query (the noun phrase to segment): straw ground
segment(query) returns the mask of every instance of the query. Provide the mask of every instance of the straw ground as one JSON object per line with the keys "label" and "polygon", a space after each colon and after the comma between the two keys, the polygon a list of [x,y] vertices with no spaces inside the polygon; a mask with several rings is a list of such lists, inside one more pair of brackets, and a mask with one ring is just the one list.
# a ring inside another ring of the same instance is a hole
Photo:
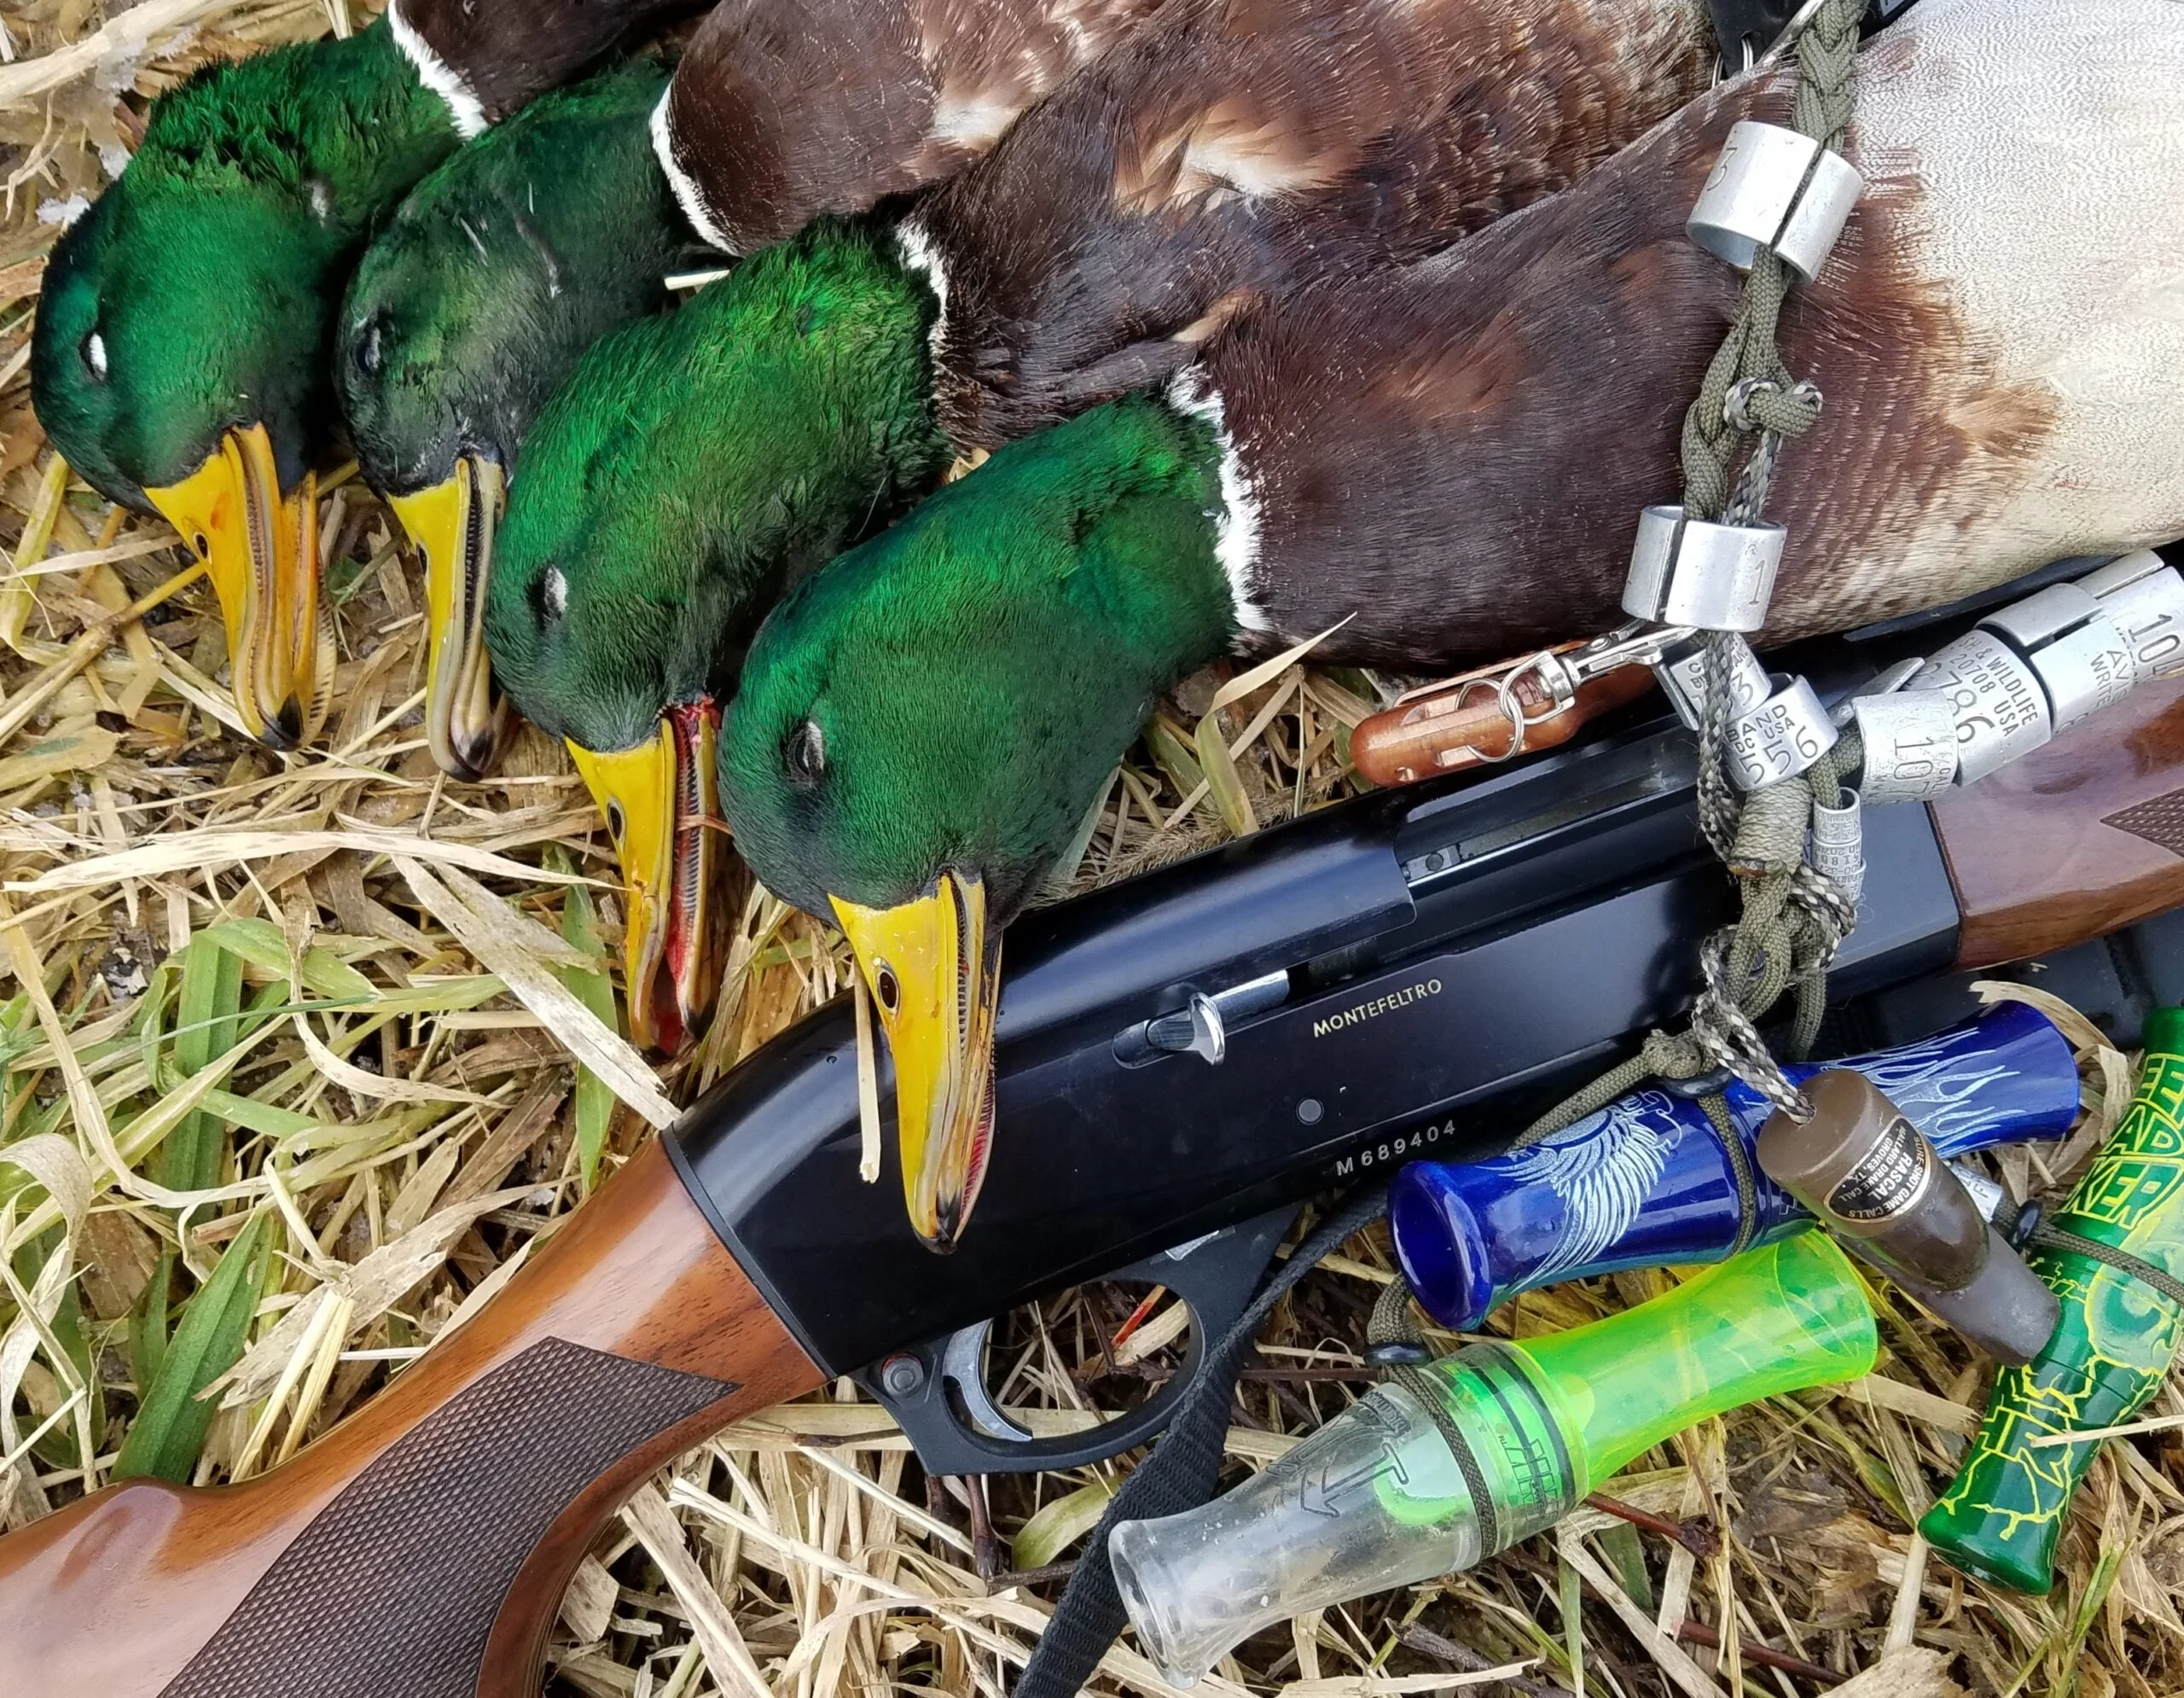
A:
{"label": "straw ground", "polygon": [[[37,0],[0,7],[0,1521],[16,1528],[128,1468],[218,1481],[259,1474],[364,1401],[476,1308],[665,1110],[847,982],[836,940],[759,893],[742,908],[717,1028],[698,1055],[653,1080],[614,1031],[618,914],[603,834],[560,750],[532,736],[488,783],[450,785],[433,772],[421,729],[420,591],[380,507],[351,480],[328,488],[323,526],[342,649],[336,712],[322,748],[281,758],[239,736],[224,696],[219,620],[166,528],[98,501],[49,451],[29,409],[26,359],[43,259],[66,215],[125,161],[150,97],[207,60],[363,25],[369,9],[331,0]],[[1251,1642],[1209,1684],[1212,1692],[1414,1693],[1482,1684],[1525,1694],[1946,1693],[2152,1695],[2184,1689],[2183,1398],[2172,1385],[2148,1412],[2155,1430],[2109,1445],[2076,1509],[2053,1598],[2033,1602],[1963,1581],[1908,1532],[1965,1446],[1988,1369],[1885,1294],[1884,1364],[1860,1385],[1764,1404],[1694,1429],[1612,1485],[1618,1514],[1588,1513],[1478,1572],[1310,1619]],[[562,1609],[549,1679],[588,1698],[820,1698],[897,1685],[996,1695],[1008,1685],[1121,1465],[988,1483],[926,1480],[885,1415],[843,1387],[721,1433],[642,1491],[586,1561]],[[1114,878],[1340,794],[1346,727],[1373,704],[1374,680],[1276,666],[1265,677],[1193,682],[1108,788],[1074,881]],[[995,1377],[1002,1403],[1046,1425],[1139,1398],[1176,1363],[1180,1315],[1143,1293],[1072,1293],[1009,1323]],[[1234,1410],[1233,1467],[1263,1465],[1367,1383],[1356,1352],[1388,1257],[1370,1236],[1306,1282],[1278,1317]],[[1529,1295],[1496,1323],[1526,1335],[1587,1320],[1662,1288],[1649,1274]],[[2056,1163],[2075,1167],[2110,1125],[2129,1073],[2086,1032],[2088,1120]],[[1125,1643],[1099,1677],[1102,1692],[1165,1690]]]}

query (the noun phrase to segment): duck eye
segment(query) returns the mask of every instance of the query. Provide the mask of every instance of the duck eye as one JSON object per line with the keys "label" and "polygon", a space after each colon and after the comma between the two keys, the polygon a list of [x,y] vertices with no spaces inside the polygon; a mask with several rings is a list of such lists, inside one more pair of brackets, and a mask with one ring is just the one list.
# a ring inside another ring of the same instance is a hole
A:
{"label": "duck eye", "polygon": [[375,378],[380,372],[382,358],[383,319],[375,315],[366,324],[356,340],[352,351],[352,358],[359,372],[367,378]]}
{"label": "duck eye", "polygon": [[531,584],[530,596],[535,619],[542,627],[562,617],[567,607],[567,585],[566,578],[559,567],[549,567]]}
{"label": "duck eye", "polygon": [[783,748],[783,766],[788,782],[797,788],[808,789],[816,787],[825,774],[826,762],[823,730],[815,720],[805,719],[791,733]]}
{"label": "duck eye", "polygon": [[102,334],[96,329],[85,335],[79,352],[84,363],[96,382],[104,383],[108,380],[109,369],[107,347]]}
{"label": "duck eye", "polygon": [[873,977],[874,993],[884,1012],[891,1017],[897,1012],[900,998],[899,983],[892,969],[884,962],[876,962]]}

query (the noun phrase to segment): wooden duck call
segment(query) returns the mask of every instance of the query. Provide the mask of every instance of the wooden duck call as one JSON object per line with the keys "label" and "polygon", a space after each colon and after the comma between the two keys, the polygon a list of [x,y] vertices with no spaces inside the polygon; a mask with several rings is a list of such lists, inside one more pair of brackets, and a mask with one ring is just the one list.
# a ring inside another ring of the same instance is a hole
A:
{"label": "wooden duck call", "polygon": [[[1519,674],[1503,695],[1509,667],[1497,665],[1409,691],[1388,709],[1361,722],[1351,732],[1351,761],[1360,775],[1376,786],[1397,786],[1489,765],[1563,745],[1594,719],[1639,698],[1653,687],[1653,678],[1644,667],[1629,666],[1589,679],[1567,707],[1558,707],[1534,673]],[[1566,654],[1583,645],[1571,643],[1551,652]],[[1520,728],[1512,712],[1524,715]]]}

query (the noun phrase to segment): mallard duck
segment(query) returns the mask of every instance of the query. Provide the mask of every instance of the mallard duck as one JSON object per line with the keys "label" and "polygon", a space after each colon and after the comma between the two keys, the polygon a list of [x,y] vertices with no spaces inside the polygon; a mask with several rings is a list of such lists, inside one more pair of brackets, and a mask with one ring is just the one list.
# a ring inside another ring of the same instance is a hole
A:
{"label": "mallard duck", "polygon": [[[712,780],[689,765],[711,743],[751,631],[781,589],[932,486],[960,453],[1173,371],[1249,300],[1316,272],[1362,270],[1438,243],[1568,182],[1705,84],[1710,58],[1704,10],[1679,1],[1547,0],[1513,21],[1505,8],[1388,0],[1191,0],[1159,15],[1018,123],[989,158],[900,217],[825,225],[752,260],[663,322],[630,328],[595,348],[536,425],[502,538],[488,610],[488,646],[506,689],[525,713],[568,740],[619,835],[632,895],[630,1003],[655,1004],[654,1035],[691,1023],[711,977],[661,940],[703,937],[703,877],[684,857],[712,851],[699,814]],[[924,1148],[905,1113],[905,1162],[922,1231],[946,1236]],[[926,1064],[897,1044],[897,1077],[914,1081]],[[724,240],[723,202],[710,192],[701,212]]]}
{"label": "mallard duck", "polygon": [[641,59],[541,97],[452,156],[411,194],[359,263],[342,310],[335,362],[338,387],[363,476],[388,503],[424,558],[427,631],[427,734],[439,765],[456,776],[479,777],[490,767],[502,720],[483,648],[480,617],[505,486],[530,422],[586,347],[610,329],[663,307],[668,273],[698,250],[653,152],[649,121],[669,80],[664,66]]}
{"label": "mallard duck", "polygon": [[694,194],[693,165],[735,186],[730,198],[700,212],[716,247],[731,247],[715,221],[727,219],[739,253],[791,234],[818,212],[851,210],[936,179],[990,139],[950,135],[945,87],[998,53],[1008,82],[985,97],[982,112],[1029,100],[1128,26],[1152,0],[1127,0],[1054,15],[950,8],[934,21],[895,0],[851,0],[816,13],[745,4],[722,7],[700,32],[678,67],[671,111],[663,69],[636,69],[536,103],[450,160],[413,194],[360,265],[346,307],[337,369],[363,474],[392,505],[426,561],[428,740],[444,770],[475,778],[489,765],[503,721],[483,644],[481,616],[496,527],[520,436],[580,352],[607,330],[663,305],[663,276],[688,232],[665,172]]}
{"label": "mallard duck", "polygon": [[314,462],[334,428],[328,344],[342,283],[373,230],[415,183],[487,120],[574,73],[622,32],[671,9],[654,1],[546,0],[516,14],[456,0],[402,0],[386,19],[348,38],[288,47],[204,71],[153,103],[142,145],[121,176],[58,242],[45,271],[32,362],[36,410],[68,462],[108,499],[166,517],[206,561],[226,621],[236,705],[248,730],[279,747],[297,744],[322,716],[331,679],[331,631],[317,600]]}
{"label": "mallard duck", "polygon": [[[756,636],[720,738],[719,799],[745,860],[776,894],[848,931],[888,1020],[903,1086],[899,1119],[946,1143],[946,1166],[926,1178],[921,1222],[958,1230],[976,1192],[985,1140],[1000,933],[1050,873],[1102,782],[1165,690],[1222,654],[1271,648],[1332,630],[1315,658],[1422,670],[1519,652],[1614,624],[1640,509],[1676,496],[1680,422],[1734,310],[1740,279],[1686,239],[1683,223],[1735,117],[1787,120],[1790,95],[1781,73],[1724,86],[1574,188],[1426,262],[1305,290],[1237,318],[1165,395],[1124,398],[1008,449],[791,592]],[[2184,207],[2172,190],[2184,177],[2184,9],[2170,0],[1927,0],[1864,52],[1852,148],[1870,183],[1844,245],[1786,314],[1788,363],[1825,392],[1823,423],[1786,453],[1770,515],[1789,528],[1769,638],[1837,628],[1949,600],[2065,555],[2126,550],[2184,534]]]}

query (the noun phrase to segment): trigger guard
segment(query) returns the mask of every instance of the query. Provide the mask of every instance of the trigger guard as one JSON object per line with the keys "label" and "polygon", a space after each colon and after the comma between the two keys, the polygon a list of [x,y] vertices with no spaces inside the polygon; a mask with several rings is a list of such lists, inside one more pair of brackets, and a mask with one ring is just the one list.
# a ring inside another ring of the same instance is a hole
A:
{"label": "trigger guard", "polygon": [[[1141,1259],[1099,1278],[1164,1285],[1189,1307],[1192,1326],[1185,1361],[1177,1374],[1143,1405],[1082,1432],[1040,1437],[1031,1433],[1000,1410],[984,1382],[984,1355],[992,1322],[985,1321],[898,1353],[919,1364],[920,1383],[905,1394],[888,1391],[882,1378],[891,1358],[857,1371],[852,1377],[894,1416],[929,1474],[1031,1473],[1091,1465],[1149,1442],[1159,1434],[1199,1375],[1211,1345],[1228,1334],[1252,1300],[1270,1260],[1302,1206],[1291,1205]],[[951,1383],[961,1401],[965,1422],[949,1396]]]}
{"label": "trigger guard", "polygon": [[940,1375],[944,1381],[955,1386],[974,1430],[990,1438],[1012,1444],[1036,1443],[1036,1436],[1005,1415],[993,1401],[984,1378],[985,1354],[993,1323],[988,1318],[949,1336],[941,1346]]}

